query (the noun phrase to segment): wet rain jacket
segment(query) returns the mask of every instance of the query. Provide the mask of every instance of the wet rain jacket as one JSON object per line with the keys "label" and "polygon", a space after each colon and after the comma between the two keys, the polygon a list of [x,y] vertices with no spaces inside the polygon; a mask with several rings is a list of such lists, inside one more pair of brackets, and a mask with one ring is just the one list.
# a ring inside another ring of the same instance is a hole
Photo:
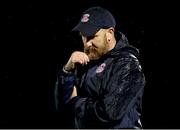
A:
{"label": "wet rain jacket", "polygon": [[[90,62],[87,66],[78,66],[76,72],[72,73],[65,73],[63,70],[59,71],[55,88],[55,97],[56,105],[58,110],[62,110],[64,115],[69,115],[68,121],[73,123],[72,128],[132,128],[143,128],[140,121],[142,100],[145,83],[145,78],[140,64],[138,58],[139,53],[137,49],[129,44],[125,36],[121,32],[121,38],[117,43],[114,49],[113,49],[97,61]],[[69,102],[69,97],[71,94],[74,84],[77,88],[78,96],[74,97]],[[71,128],[71,126],[68,127]]]}

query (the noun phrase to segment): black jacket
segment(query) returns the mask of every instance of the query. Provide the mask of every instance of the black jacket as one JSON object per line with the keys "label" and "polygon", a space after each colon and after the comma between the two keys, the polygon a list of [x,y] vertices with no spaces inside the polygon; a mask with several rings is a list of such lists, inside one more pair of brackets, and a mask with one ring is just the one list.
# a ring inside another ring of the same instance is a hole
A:
{"label": "black jacket", "polygon": [[[91,62],[86,66],[78,66],[76,73],[66,73],[62,70],[58,73],[55,91],[55,96],[57,109],[67,113],[70,117],[68,121],[70,122],[73,121],[74,128],[142,128],[140,120],[141,111],[141,107],[143,92],[145,84],[145,78],[142,69],[138,60],[138,56],[139,52],[136,48],[128,44],[126,37],[121,33],[121,37],[114,49],[109,52],[100,59],[96,61]],[[78,96],[68,101],[67,100],[71,94],[73,85],[77,86]]]}

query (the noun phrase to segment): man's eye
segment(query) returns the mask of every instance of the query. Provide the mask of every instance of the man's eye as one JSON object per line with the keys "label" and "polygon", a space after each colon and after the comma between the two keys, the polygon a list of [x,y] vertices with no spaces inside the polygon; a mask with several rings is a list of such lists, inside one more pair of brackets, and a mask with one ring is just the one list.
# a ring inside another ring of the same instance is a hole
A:
{"label": "man's eye", "polygon": [[87,36],[86,39],[87,37],[87,42],[95,37],[96,36]]}

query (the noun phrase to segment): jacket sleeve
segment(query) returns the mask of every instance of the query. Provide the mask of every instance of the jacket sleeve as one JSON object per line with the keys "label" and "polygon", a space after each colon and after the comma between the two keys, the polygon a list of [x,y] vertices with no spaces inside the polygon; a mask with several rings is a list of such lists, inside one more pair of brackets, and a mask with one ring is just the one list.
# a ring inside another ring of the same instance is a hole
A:
{"label": "jacket sleeve", "polygon": [[66,105],[69,100],[73,90],[73,88],[75,84],[75,74],[73,73],[67,73],[62,70],[60,70],[57,75],[57,82],[56,80],[54,95],[55,93],[55,100],[56,110],[60,111],[59,110],[61,109],[62,111],[62,108]]}
{"label": "jacket sleeve", "polygon": [[132,57],[125,57],[127,58],[122,58],[115,61],[111,67],[108,71],[109,71],[105,78],[103,82],[104,87],[103,85],[104,91],[103,89],[103,94],[99,99],[95,100],[95,101],[90,98],[86,97],[80,97],[78,96],[72,99],[69,103],[74,106],[74,111],[76,118],[76,123],[79,125],[85,124],[87,122],[95,122],[95,123],[99,122],[107,124],[109,122],[120,120],[124,115],[135,103],[138,98],[138,97],[142,96],[142,93],[145,82],[145,79],[138,61],[136,58]]}

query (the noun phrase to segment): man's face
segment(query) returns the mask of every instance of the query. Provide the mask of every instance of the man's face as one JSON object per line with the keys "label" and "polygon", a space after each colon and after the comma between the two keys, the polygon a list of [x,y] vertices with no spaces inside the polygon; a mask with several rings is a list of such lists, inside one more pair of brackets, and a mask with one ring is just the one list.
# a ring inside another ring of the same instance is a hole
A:
{"label": "man's face", "polygon": [[101,29],[93,36],[82,36],[82,40],[84,44],[84,51],[88,56],[90,60],[96,60],[100,58],[102,56],[108,52],[109,48],[107,39],[106,35],[106,31],[105,29]]}

